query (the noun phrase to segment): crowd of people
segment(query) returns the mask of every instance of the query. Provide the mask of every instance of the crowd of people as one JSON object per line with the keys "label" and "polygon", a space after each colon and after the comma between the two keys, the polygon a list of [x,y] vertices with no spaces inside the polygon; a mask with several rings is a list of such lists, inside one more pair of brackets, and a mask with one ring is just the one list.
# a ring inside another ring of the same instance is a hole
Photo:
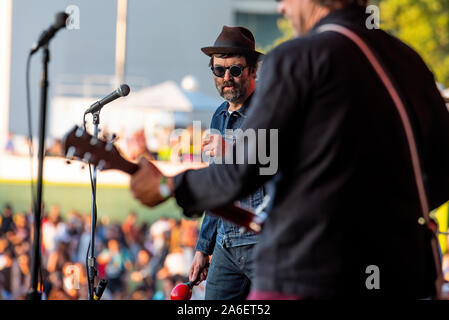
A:
{"label": "crowd of people", "polygon": [[[169,300],[171,291],[176,284],[188,281],[188,272],[193,259],[194,249],[198,235],[198,220],[166,218],[162,217],[150,225],[144,222],[138,224],[138,217],[134,212],[130,212],[121,223],[110,222],[107,217],[100,219],[97,223],[95,243],[95,251],[98,275],[95,280],[104,279],[108,280],[102,299]],[[44,299],[53,300],[84,300],[88,298],[88,287],[86,265],[91,236],[90,215],[72,211],[62,214],[60,206],[54,205],[44,211],[41,227],[41,241],[42,263],[39,284]],[[33,213],[14,212],[10,204],[4,206],[1,218],[0,239],[0,299],[25,299],[31,285],[31,257],[33,238]],[[193,288],[193,299],[202,299],[204,295],[204,283]]]}
{"label": "crowd of people", "polygon": [[[199,220],[174,219],[162,217],[150,225],[144,222],[139,224],[135,213],[130,212],[122,223],[111,223],[106,217],[98,221],[96,231],[96,247],[98,278],[109,280],[102,299],[169,300],[173,287],[179,283],[188,281],[188,272],[193,260],[194,249],[198,235]],[[46,212],[42,221],[42,280],[39,286],[43,293],[43,298],[50,300],[87,300],[86,260],[90,239],[90,215],[69,210],[63,219],[59,206],[54,205]],[[31,256],[33,233],[33,216],[31,212],[25,213],[20,212],[14,213],[11,205],[5,205],[3,209],[0,222],[0,300],[16,300],[25,299],[31,284]],[[199,286],[194,286],[192,299],[203,299],[205,282],[201,282]],[[443,257],[443,269],[445,280],[449,282],[449,250]],[[448,288],[444,293],[449,296]]]}

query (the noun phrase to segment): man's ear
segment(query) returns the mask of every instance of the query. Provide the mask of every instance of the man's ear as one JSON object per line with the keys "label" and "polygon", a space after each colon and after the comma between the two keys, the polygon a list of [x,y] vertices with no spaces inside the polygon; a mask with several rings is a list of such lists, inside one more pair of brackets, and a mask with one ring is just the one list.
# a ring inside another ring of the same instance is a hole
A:
{"label": "man's ear", "polygon": [[251,67],[249,71],[251,72],[251,78],[252,76],[255,80],[257,76],[257,68],[255,67]]}

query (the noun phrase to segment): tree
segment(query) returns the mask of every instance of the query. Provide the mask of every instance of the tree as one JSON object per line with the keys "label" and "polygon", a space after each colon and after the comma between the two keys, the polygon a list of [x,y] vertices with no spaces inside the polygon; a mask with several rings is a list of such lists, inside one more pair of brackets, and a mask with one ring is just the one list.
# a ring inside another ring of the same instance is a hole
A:
{"label": "tree", "polygon": [[429,67],[434,73],[438,81],[447,86],[449,85],[449,0],[382,0],[380,4],[381,28],[387,30],[412,47],[421,55]]}
{"label": "tree", "polygon": [[[449,86],[449,0],[371,0],[370,3],[380,7],[381,28],[391,33],[412,47],[421,55],[428,66],[434,73],[438,81],[442,83],[446,86]],[[260,49],[264,52],[267,52],[281,43],[293,37],[293,32],[289,23],[285,18],[278,19],[278,27],[282,34],[282,36],[274,41],[272,45]]]}
{"label": "tree", "polygon": [[292,39],[294,35],[293,30],[289,22],[286,18],[282,18],[278,19],[277,24],[279,30],[282,34],[282,36],[274,41],[273,44],[263,48],[258,48],[259,51],[263,53],[267,53],[268,52],[280,44],[288,40]]}

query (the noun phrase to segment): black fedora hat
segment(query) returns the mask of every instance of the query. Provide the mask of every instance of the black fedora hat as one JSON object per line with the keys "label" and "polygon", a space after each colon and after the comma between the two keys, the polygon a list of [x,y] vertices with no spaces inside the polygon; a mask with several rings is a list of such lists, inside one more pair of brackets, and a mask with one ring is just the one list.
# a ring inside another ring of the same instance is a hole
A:
{"label": "black fedora hat", "polygon": [[224,26],[221,32],[217,38],[213,46],[205,47],[201,48],[202,52],[209,56],[216,54],[224,54],[233,53],[246,55],[258,57],[263,54],[255,50],[255,40],[253,35],[250,30],[243,27],[234,27]]}

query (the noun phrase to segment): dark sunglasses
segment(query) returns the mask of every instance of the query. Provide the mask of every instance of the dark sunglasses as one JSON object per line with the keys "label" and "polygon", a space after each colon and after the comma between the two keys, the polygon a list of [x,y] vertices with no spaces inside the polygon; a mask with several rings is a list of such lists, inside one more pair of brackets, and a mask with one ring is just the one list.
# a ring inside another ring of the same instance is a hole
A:
{"label": "dark sunglasses", "polygon": [[243,71],[247,66],[232,65],[228,67],[219,66],[211,67],[211,69],[214,75],[218,77],[223,78],[228,68],[232,77],[240,77]]}

